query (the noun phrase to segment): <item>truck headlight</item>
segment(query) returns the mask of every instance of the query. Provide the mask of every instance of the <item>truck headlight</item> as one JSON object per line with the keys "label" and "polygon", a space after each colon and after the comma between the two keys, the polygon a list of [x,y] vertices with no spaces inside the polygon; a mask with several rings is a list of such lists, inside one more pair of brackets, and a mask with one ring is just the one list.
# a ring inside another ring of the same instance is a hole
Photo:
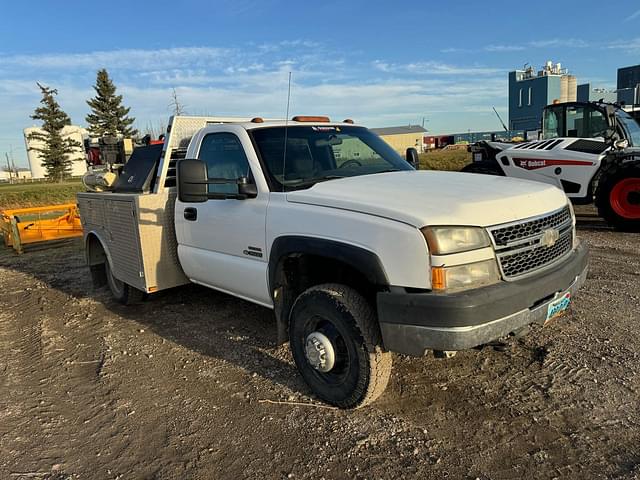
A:
{"label": "truck headlight", "polygon": [[431,254],[436,255],[442,255],[469,251],[486,247],[490,245],[490,240],[488,234],[483,228],[475,227],[426,227],[421,230],[428,244]]}
{"label": "truck headlight", "polygon": [[500,281],[500,274],[495,259],[492,259],[463,265],[450,266],[432,267],[432,290],[439,290],[454,291],[481,287],[496,283]]}

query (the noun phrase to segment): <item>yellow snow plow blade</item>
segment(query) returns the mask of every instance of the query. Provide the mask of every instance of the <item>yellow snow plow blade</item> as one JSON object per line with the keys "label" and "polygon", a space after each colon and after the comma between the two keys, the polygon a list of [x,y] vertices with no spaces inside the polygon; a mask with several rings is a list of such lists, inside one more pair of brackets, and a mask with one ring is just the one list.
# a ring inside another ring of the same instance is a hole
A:
{"label": "yellow snow plow blade", "polygon": [[14,248],[18,253],[22,253],[25,245],[77,237],[82,235],[82,227],[77,204],[68,204],[14,209],[0,210],[0,227],[5,244]]}

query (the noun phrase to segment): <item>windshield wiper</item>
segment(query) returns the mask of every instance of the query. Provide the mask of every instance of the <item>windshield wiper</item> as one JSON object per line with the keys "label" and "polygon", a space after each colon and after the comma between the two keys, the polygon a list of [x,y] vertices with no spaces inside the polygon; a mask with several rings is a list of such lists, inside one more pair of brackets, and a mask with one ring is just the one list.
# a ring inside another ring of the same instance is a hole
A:
{"label": "windshield wiper", "polygon": [[347,176],[337,175],[322,175],[324,176],[312,177],[308,178],[300,179],[300,181],[295,183],[286,183],[286,186],[293,187],[307,186],[324,181],[343,178]]}

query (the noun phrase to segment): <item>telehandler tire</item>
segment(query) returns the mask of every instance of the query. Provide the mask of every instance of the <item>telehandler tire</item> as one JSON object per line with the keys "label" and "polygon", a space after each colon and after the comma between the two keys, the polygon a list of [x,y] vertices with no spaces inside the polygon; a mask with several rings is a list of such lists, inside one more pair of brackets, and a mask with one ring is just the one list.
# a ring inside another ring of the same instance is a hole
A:
{"label": "telehandler tire", "polygon": [[599,214],[610,225],[619,230],[626,231],[640,231],[640,164],[633,164],[629,165],[617,165],[613,166],[603,173],[599,180],[595,201]]}

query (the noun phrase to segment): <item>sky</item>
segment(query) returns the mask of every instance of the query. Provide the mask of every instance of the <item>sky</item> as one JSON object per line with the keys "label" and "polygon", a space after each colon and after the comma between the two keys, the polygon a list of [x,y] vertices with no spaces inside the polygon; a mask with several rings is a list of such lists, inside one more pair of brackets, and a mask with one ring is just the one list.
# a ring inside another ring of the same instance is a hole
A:
{"label": "sky", "polygon": [[288,73],[292,72],[291,114],[325,114],[338,121],[348,117],[369,127],[423,124],[432,134],[501,129],[492,106],[507,120],[507,74],[527,63],[538,67],[548,60],[560,62],[578,77],[578,83],[591,82],[594,86],[615,89],[617,68],[640,63],[640,1],[622,0],[607,4],[592,0],[540,0],[526,4],[503,1],[423,1],[415,2],[364,0],[306,2],[278,0],[196,0],[137,2],[114,0],[108,2],[35,0],[18,2],[0,0],[4,27],[0,30],[0,165],[7,151],[21,167],[27,165],[22,129],[39,123],[29,118],[41,98],[36,81],[59,90],[58,101],[76,125],[84,126],[97,69],[107,69],[141,131],[161,128],[169,119],[172,89],[189,115],[257,116],[283,118],[286,111]]}

